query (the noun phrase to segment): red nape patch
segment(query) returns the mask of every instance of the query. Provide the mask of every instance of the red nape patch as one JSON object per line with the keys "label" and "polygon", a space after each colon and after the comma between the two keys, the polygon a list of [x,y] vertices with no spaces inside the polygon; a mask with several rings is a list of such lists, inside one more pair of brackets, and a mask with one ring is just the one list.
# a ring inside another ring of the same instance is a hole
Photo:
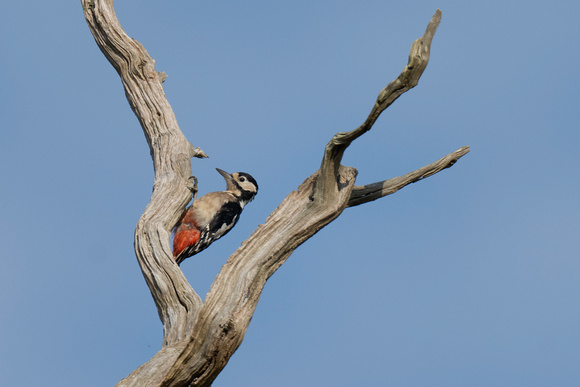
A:
{"label": "red nape patch", "polygon": [[180,254],[188,247],[195,245],[198,241],[200,236],[200,232],[195,229],[185,229],[175,233],[173,243],[173,256],[176,257]]}

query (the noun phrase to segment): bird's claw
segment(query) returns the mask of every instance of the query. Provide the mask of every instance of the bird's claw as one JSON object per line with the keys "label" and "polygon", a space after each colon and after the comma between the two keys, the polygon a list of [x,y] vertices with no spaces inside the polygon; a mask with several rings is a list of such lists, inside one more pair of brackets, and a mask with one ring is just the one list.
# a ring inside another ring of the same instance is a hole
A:
{"label": "bird's claw", "polygon": [[194,176],[190,176],[188,179],[189,184],[188,187],[192,194],[193,200],[194,201],[196,200],[198,191],[197,184],[198,186],[198,179]]}

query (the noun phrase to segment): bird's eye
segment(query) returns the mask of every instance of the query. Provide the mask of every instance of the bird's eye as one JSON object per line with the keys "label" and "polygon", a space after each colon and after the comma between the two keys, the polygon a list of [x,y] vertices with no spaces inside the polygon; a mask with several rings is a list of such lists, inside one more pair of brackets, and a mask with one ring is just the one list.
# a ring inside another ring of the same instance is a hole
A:
{"label": "bird's eye", "polygon": [[243,182],[247,181],[246,180],[246,179],[243,175],[241,178],[240,176],[240,181]]}

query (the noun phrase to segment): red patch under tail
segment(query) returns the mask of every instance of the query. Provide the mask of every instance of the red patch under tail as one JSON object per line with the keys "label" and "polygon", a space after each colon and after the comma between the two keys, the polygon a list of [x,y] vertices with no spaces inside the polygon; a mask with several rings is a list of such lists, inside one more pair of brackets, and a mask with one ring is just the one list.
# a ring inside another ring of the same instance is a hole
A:
{"label": "red patch under tail", "polygon": [[187,248],[194,245],[199,241],[200,233],[197,229],[193,228],[188,229],[179,230],[175,233],[174,237],[173,246],[173,256],[177,257]]}

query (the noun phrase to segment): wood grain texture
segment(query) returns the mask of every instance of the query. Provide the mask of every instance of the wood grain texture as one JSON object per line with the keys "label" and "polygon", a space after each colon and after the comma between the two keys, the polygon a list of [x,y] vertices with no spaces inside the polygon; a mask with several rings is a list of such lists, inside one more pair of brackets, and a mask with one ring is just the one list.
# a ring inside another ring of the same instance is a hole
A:
{"label": "wood grain texture", "polygon": [[135,232],[135,248],[138,261],[156,304],[164,329],[164,346],[182,341],[192,333],[194,312],[201,307],[201,300],[188,283],[180,269],[173,261],[169,244],[171,230],[191,198],[190,183],[191,170],[190,157],[207,157],[199,148],[194,148],[183,135],[179,128],[174,114],[165,96],[162,85],[163,78],[154,68],[154,62],[142,45],[127,35],[117,20],[111,0],[94,1],[82,0],[86,20],[98,46],[120,76],[128,102],[139,121],[150,149],[155,172],[152,197],[137,225]]}
{"label": "wood grain texture", "polygon": [[435,162],[399,177],[392,178],[387,180],[361,186],[354,187],[347,207],[352,207],[375,200],[394,193],[408,185],[424,179],[452,166],[462,157],[467,154],[470,150],[468,146],[464,146],[440,159]]}
{"label": "wood grain texture", "polygon": [[416,85],[428,62],[431,42],[441,18],[441,12],[437,10],[423,36],[413,43],[408,63],[399,77],[382,90],[364,124],[351,132],[337,133],[326,146],[320,168],[285,198],[278,207],[229,258],[216,278],[203,302],[191,287],[171,255],[170,233],[195,190],[191,180],[190,157],[207,157],[199,148],[194,148],[183,135],[163,91],[162,83],[166,75],[155,70],[153,61],[141,44],[127,36],[116,18],[112,0],[81,0],[86,20],[97,44],[121,77],[127,98],[142,127],[151,152],[155,173],[152,198],[135,228],[135,249],[137,258],[158,310],[164,329],[163,347],[155,356],[118,383],[119,386],[210,386],[242,341],[267,280],[288,258],[295,249],[340,215],[344,209],[377,199],[450,166],[469,150],[467,146],[434,163],[401,177],[363,186],[355,186],[357,170],[341,165],[342,155],[353,140],[370,130],[379,115],[403,93]]}

